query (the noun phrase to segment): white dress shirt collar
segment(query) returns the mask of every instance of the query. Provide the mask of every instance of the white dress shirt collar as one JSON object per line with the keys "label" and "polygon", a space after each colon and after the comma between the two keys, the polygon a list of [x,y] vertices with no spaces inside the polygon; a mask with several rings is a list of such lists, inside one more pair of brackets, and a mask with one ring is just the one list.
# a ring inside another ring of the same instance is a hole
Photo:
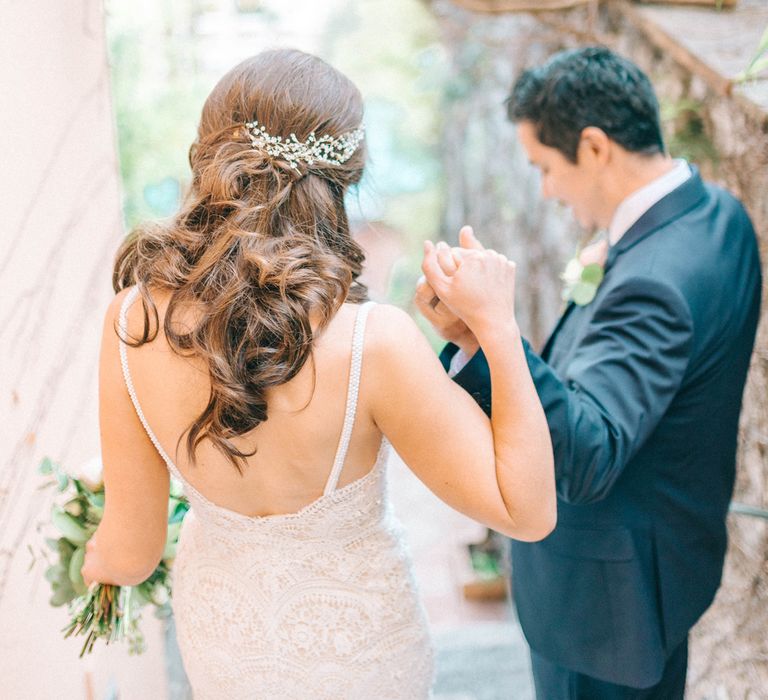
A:
{"label": "white dress shirt collar", "polygon": [[608,231],[608,238],[610,245],[615,245],[636,221],[655,204],[691,177],[691,170],[687,162],[682,159],[675,159],[675,166],[668,172],[632,193],[619,204],[612,218]]}

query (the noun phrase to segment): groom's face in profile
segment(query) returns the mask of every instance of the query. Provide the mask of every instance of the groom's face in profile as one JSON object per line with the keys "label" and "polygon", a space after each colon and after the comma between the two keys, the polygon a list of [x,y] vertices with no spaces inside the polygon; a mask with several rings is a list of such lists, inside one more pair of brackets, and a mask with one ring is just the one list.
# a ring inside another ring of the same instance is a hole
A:
{"label": "groom's face in profile", "polygon": [[529,121],[522,121],[517,124],[517,134],[531,164],[538,168],[541,174],[542,194],[544,198],[552,198],[569,207],[580,225],[588,229],[603,225],[601,218],[601,200],[595,163],[592,159],[579,159],[577,163],[573,163],[557,148],[546,146],[539,141],[534,124]]}

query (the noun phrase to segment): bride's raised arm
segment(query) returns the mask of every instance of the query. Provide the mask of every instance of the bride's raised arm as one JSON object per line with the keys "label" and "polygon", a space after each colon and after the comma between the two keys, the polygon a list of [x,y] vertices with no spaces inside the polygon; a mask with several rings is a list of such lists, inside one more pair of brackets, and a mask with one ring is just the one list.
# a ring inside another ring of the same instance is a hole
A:
{"label": "bride's raised arm", "polygon": [[434,266],[430,278],[440,298],[465,322],[481,344],[490,366],[492,389],[492,417],[490,421],[470,395],[450,380],[421,331],[405,313],[388,305],[376,308],[370,316],[363,381],[370,382],[368,394],[373,418],[405,463],[438,497],[456,509],[498,531],[519,540],[534,541],[549,535],[557,521],[553,455],[547,422],[527,366],[519,330],[514,315],[514,264],[492,251],[465,251],[453,275],[442,273],[431,249],[427,251],[427,263]]}

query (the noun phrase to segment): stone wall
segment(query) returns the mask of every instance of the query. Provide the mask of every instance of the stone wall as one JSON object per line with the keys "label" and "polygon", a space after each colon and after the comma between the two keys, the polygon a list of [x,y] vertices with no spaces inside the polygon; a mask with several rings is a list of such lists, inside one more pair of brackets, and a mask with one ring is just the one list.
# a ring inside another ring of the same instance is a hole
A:
{"label": "stone wall", "polygon": [[[651,26],[643,24],[644,15],[617,7],[602,14],[603,28],[614,37],[615,47],[647,70],[672,121],[669,137],[696,156],[704,176],[725,186],[745,204],[757,231],[764,268],[764,288],[762,316],[744,399],[741,423],[738,476],[733,501],[768,509],[768,302],[765,291],[768,251],[768,111],[736,89],[728,95],[727,82],[704,70],[699,73],[677,60],[674,45],[660,47]],[[768,521],[733,513],[729,518],[730,544],[722,586],[712,607],[693,631],[688,693],[691,700],[746,700],[765,696],[768,683]],[[750,44],[742,52],[744,68],[749,59]],[[726,23],[737,20],[724,13],[719,21]]]}

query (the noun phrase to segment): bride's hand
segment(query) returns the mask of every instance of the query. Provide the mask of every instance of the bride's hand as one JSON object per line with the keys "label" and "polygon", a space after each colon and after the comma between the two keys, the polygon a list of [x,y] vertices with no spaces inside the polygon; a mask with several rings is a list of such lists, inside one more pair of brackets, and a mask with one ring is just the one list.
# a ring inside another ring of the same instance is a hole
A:
{"label": "bride's hand", "polygon": [[110,578],[104,566],[100,555],[100,551],[96,539],[95,533],[85,545],[85,557],[81,572],[85,585],[89,587],[92,582],[108,582]]}
{"label": "bride's hand", "polygon": [[469,327],[478,336],[500,323],[514,320],[515,276],[515,263],[495,251],[479,249],[450,248],[442,242],[436,246],[427,240],[422,268],[428,282],[443,303]]}

